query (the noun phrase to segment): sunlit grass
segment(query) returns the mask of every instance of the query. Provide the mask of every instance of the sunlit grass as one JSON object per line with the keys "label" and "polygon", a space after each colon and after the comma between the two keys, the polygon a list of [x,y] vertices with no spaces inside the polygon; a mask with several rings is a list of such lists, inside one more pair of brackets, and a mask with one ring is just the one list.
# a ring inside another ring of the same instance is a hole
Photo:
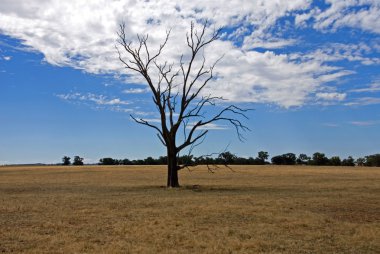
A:
{"label": "sunlit grass", "polygon": [[233,166],[234,172],[224,167],[211,174],[202,166],[189,173],[185,168],[180,174],[181,189],[168,189],[164,187],[166,180],[166,169],[160,166],[85,166],[81,167],[0,167],[0,252],[55,253],[95,252],[119,253],[266,253],[376,253],[380,248],[380,168],[309,167],[297,166]]}

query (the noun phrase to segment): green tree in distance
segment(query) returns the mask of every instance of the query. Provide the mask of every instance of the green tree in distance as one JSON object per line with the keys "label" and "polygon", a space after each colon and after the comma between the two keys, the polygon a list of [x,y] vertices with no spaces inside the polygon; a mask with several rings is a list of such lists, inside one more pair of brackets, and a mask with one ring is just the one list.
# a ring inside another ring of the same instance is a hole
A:
{"label": "green tree in distance", "polygon": [[73,165],[83,165],[84,164],[83,161],[84,159],[79,156],[75,156],[73,161]]}
{"label": "green tree in distance", "polygon": [[261,163],[259,164],[265,164],[266,161],[269,157],[269,153],[265,151],[260,151],[258,152],[257,161]]}
{"label": "green tree in distance", "polygon": [[64,156],[62,159],[63,165],[70,165],[71,164],[71,160],[70,162],[71,158],[67,156]]}

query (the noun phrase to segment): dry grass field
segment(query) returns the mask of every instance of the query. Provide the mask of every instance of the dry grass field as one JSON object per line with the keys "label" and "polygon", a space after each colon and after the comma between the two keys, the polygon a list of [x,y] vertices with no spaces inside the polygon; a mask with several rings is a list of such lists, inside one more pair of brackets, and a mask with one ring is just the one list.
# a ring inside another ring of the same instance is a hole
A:
{"label": "dry grass field", "polygon": [[235,173],[223,167],[212,174],[201,166],[193,171],[181,170],[180,181],[183,187],[179,189],[167,189],[163,186],[166,180],[165,168],[160,166],[116,166],[46,167],[0,167],[0,252],[27,253],[380,253],[380,168],[256,166],[234,166]]}

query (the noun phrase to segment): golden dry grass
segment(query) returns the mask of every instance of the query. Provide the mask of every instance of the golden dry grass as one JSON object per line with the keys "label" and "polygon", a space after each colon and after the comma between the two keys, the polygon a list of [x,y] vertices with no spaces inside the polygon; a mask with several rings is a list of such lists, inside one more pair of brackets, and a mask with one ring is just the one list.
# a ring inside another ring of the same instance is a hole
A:
{"label": "golden dry grass", "polygon": [[308,167],[265,166],[233,166],[236,173],[224,168],[211,175],[202,166],[191,172],[184,170],[180,172],[180,181],[183,187],[179,189],[167,189],[162,186],[166,180],[165,168],[160,166],[116,166],[112,167],[96,166],[77,167],[0,167],[0,252],[29,253],[380,253],[380,168]]}

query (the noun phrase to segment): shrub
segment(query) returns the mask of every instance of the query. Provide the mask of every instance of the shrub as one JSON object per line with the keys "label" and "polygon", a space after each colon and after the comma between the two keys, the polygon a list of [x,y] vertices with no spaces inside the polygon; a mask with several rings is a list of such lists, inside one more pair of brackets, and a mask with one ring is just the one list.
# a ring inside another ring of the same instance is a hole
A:
{"label": "shrub", "polygon": [[292,153],[288,153],[281,155],[272,157],[272,159],[271,160],[273,164],[280,165],[295,165],[296,163],[296,155]]}
{"label": "shrub", "polygon": [[380,167],[380,154],[373,154],[375,155],[370,155],[365,157],[366,159],[365,165],[368,166]]}

